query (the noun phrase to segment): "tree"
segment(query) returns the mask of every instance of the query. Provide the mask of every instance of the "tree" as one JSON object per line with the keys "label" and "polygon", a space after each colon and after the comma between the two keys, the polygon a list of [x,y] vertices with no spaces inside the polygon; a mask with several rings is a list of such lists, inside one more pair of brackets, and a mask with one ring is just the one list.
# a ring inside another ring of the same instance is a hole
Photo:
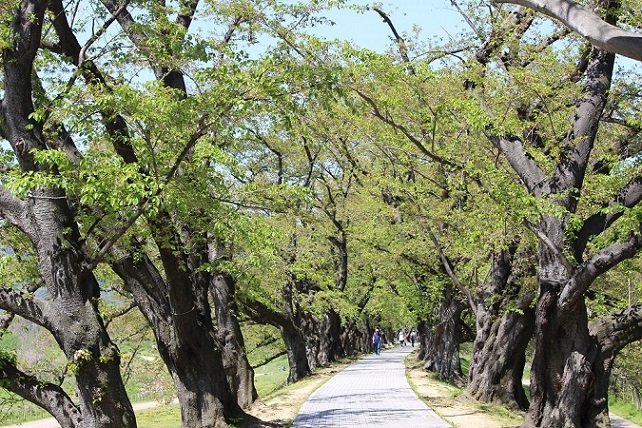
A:
{"label": "tree", "polygon": [[[88,312],[101,290],[91,272],[103,262],[116,272],[153,329],[160,352],[175,383],[185,426],[213,426],[244,415],[241,409],[256,397],[235,314],[234,286],[225,267],[226,249],[231,245],[235,208],[228,204],[227,178],[234,175],[234,166],[222,148],[234,141],[234,129],[265,101],[253,97],[263,70],[256,70],[242,49],[265,29],[274,34],[291,31],[308,19],[282,19],[302,12],[297,5],[268,7],[251,3],[217,4],[208,9],[215,34],[198,33],[192,25],[200,2],[141,3],[104,1],[100,3],[24,2],[16,14],[11,3],[2,6],[3,22],[15,22],[14,27],[3,27],[5,94],[2,137],[15,144],[17,164],[25,173],[15,173],[16,165],[7,162],[13,192],[32,195],[28,203],[5,194],[4,217],[32,237],[45,226],[27,222],[54,222],[57,229],[38,244],[44,275],[55,266],[55,274],[69,276],[53,282],[54,308],[59,294],[76,288],[70,308],[75,314],[78,305]],[[97,310],[93,311],[94,320],[81,319],[78,331],[96,332],[98,338],[86,353],[82,339],[63,346],[67,354],[80,359],[78,366],[91,371],[95,362],[110,374],[83,380],[93,392],[83,392],[86,410],[95,408],[96,382],[114,382],[114,387],[99,387],[115,393],[100,402],[102,406],[122,409],[106,413],[125,426],[130,422],[131,407],[120,394],[117,353],[101,330],[101,320]],[[3,290],[6,310],[17,311],[17,303],[40,302],[27,294],[25,300],[16,299],[15,290]],[[72,328],[49,325],[64,342],[72,341]],[[49,219],[29,218],[31,200],[38,202],[37,214],[52,213]],[[83,7],[89,7],[99,25],[84,19]],[[24,76],[39,72],[33,87]],[[304,4],[304,16],[316,10]],[[51,310],[63,318],[69,311]],[[49,149],[36,154],[31,148]]]}
{"label": "tree", "polygon": [[[4,89],[1,110],[0,135],[11,144],[14,162],[5,162],[6,176],[11,171],[24,177],[52,177],[49,183],[40,181],[20,198],[9,190],[6,183],[2,189],[0,209],[3,220],[19,229],[32,244],[37,263],[39,281],[30,288],[19,283],[7,284],[0,290],[0,305],[5,311],[19,315],[49,330],[64,352],[75,375],[79,409],[72,405],[69,396],[59,388],[20,373],[10,361],[5,361],[3,374],[13,390],[50,411],[65,426],[125,427],[136,425],[132,408],[125,391],[119,370],[120,353],[107,334],[96,304],[100,289],[92,270],[92,258],[85,252],[75,212],[68,203],[67,194],[54,180],[60,174],[55,165],[45,159],[48,154],[55,156],[54,147],[59,147],[64,140],[44,126],[43,110],[38,93],[36,59],[41,45],[47,2],[6,2],[0,11],[3,17],[2,38],[3,79]],[[35,297],[33,290],[45,288],[49,298]]]}
{"label": "tree", "polygon": [[[609,125],[606,112],[612,87],[614,55],[597,48],[580,47],[574,67],[564,54],[549,47],[564,33],[540,41],[539,47],[527,47],[525,33],[535,21],[532,14],[513,14],[509,30],[495,35],[495,40],[487,44],[491,56],[477,55],[477,59],[484,67],[484,72],[492,74],[489,64],[499,67],[501,82],[514,82],[512,102],[508,98],[483,96],[479,108],[489,113],[481,130],[507,160],[532,198],[523,207],[524,222],[538,239],[538,299],[535,310],[535,350],[531,375],[531,402],[524,426],[600,426],[608,424],[608,402],[605,388],[612,365],[611,356],[640,335],[637,304],[590,323],[585,296],[599,277],[625,260],[635,256],[640,247],[639,221],[626,221],[639,202],[637,173],[626,167],[629,153],[621,150],[632,136],[625,116]],[[488,74],[470,91],[478,95],[492,92]],[[551,59],[540,64],[522,55],[528,52],[549,52]],[[615,4],[608,4],[604,10],[607,21],[614,25],[619,14]],[[545,85],[530,86],[535,81],[545,82],[547,77],[538,73],[545,63],[547,76],[558,75],[548,86],[552,92],[544,90]],[[498,113],[509,105],[513,112],[510,119],[503,113],[501,123],[496,120]]]}
{"label": "tree", "polygon": [[559,21],[572,30],[585,37],[596,47],[637,60],[642,62],[642,51],[641,47],[642,37],[636,32],[622,29],[602,18],[599,14],[572,0],[522,0],[518,1],[502,0],[494,0],[496,4],[510,3],[519,5],[533,9]]}

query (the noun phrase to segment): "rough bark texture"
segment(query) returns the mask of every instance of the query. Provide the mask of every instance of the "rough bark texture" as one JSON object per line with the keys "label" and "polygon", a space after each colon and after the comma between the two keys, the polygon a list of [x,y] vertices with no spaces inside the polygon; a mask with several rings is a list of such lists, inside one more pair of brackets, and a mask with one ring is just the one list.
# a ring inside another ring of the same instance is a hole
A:
{"label": "rough bark texture", "polygon": [[[206,295],[208,289],[205,285],[199,297],[192,288],[193,283],[185,278],[186,273],[177,268],[171,269],[168,278],[172,278],[176,281],[171,286],[162,277],[151,261],[144,255],[135,258],[129,254],[118,259],[112,266],[114,270],[122,279],[154,331],[158,349],[173,379],[181,409],[183,427],[197,427],[226,426],[226,421],[244,416],[227,382],[223,361],[223,356],[217,342]],[[185,281],[177,281],[180,277]]]}
{"label": "rough bark texture", "polygon": [[636,32],[623,30],[605,21],[598,15],[589,9],[572,0],[495,0],[494,3],[511,3],[531,8],[560,21],[572,30],[585,37],[595,46],[607,51],[623,55],[642,62],[642,35]]}
{"label": "rough bark texture", "polygon": [[[589,329],[585,293],[597,277],[638,252],[642,245],[638,230],[593,254],[586,254],[587,244],[591,238],[601,234],[625,212],[621,207],[632,207],[640,202],[638,180],[634,178],[615,194],[610,204],[604,206],[620,207],[608,213],[599,212],[587,217],[579,230],[568,234],[569,216],[544,214],[538,222],[529,226],[539,240],[537,275],[539,295],[535,310],[535,350],[531,375],[531,403],[523,427],[589,427],[608,426],[608,406],[605,394],[610,364],[608,341]],[[580,96],[576,100],[564,140],[556,143],[560,152],[553,172],[540,168],[536,159],[528,154],[528,144],[538,144],[526,128],[523,137],[489,135],[490,139],[503,154],[532,196],[555,201],[565,213],[575,213],[609,91],[615,55],[594,47],[577,67],[577,77],[571,80],[583,85]],[[540,2],[520,1],[510,2],[533,7],[557,5],[552,14],[562,13],[575,22],[566,24],[585,25],[587,12],[574,2],[553,0]],[[619,2],[599,2],[606,20],[585,28],[589,31],[602,31],[606,24],[616,25]],[[508,72],[513,64],[503,62]],[[571,253],[575,260],[567,259]]]}
{"label": "rough bark texture", "polygon": [[596,375],[593,385],[593,394],[596,404],[588,415],[588,420],[595,420],[596,426],[606,426],[609,420],[608,399],[610,375],[617,355],[626,345],[642,339],[642,303],[637,303],[618,312],[594,321],[589,324],[590,335],[595,338],[599,349],[595,369]]}
{"label": "rough bark texture", "polygon": [[[519,409],[527,409],[529,404],[522,382],[522,378],[526,360],[526,348],[533,335],[535,324],[534,310],[530,306],[533,296],[528,295],[519,300],[519,287],[509,283],[512,271],[514,253],[516,245],[494,256],[493,271],[490,283],[478,287],[475,299],[476,333],[470,365],[469,382],[465,392],[476,400],[505,405]],[[512,304],[515,310],[509,310]]]}
{"label": "rough bark texture", "polygon": [[38,405],[53,415],[62,428],[77,428],[82,426],[82,416],[79,410],[71,399],[63,389],[57,385],[42,382],[38,379],[21,371],[10,361],[0,360],[0,385],[12,392]]}
{"label": "rough bark texture", "polygon": [[453,293],[452,286],[447,286],[444,295],[444,299],[435,317],[437,321],[424,330],[422,336],[424,368],[437,374],[439,378],[457,385],[465,385],[459,357],[459,353],[461,325],[460,316],[466,307]]}
{"label": "rough bark texture", "polygon": [[523,315],[512,311],[496,319],[491,314],[477,315],[477,330],[470,367],[469,381],[466,393],[477,400],[504,405],[514,408],[527,409],[529,404],[522,382],[522,378],[526,361],[525,351],[534,330],[534,310],[527,310]]}
{"label": "rough bark texture", "polygon": [[229,274],[219,273],[213,275],[211,291],[216,311],[217,334],[219,342],[223,345],[223,361],[229,385],[239,405],[245,408],[252,404],[258,397],[254,384],[254,372],[247,358],[244,341],[238,320],[238,308],[234,299],[235,287],[234,279]]}
{"label": "rough bark texture", "polygon": [[[310,338],[314,332],[305,329],[310,323],[297,305],[291,306],[287,305],[282,311],[271,308],[259,301],[246,299],[241,300],[244,312],[256,322],[269,324],[278,328],[284,341],[290,369],[288,379],[289,383],[295,382],[309,375],[316,366],[316,358],[310,348]],[[285,302],[291,302],[292,298],[284,290]]]}
{"label": "rough bark texture", "polygon": [[[40,277],[48,292],[48,300],[20,296],[17,291],[4,289],[0,294],[0,308],[22,316],[46,328],[51,332],[73,368],[76,384],[77,398],[82,419],[69,413],[60,421],[61,425],[76,421],[78,426],[95,427],[132,427],[136,425],[133,411],[125,390],[119,371],[120,358],[118,349],[110,339],[98,311],[96,300],[100,294],[100,289],[84,253],[78,226],[66,195],[60,190],[43,187],[33,190],[25,201],[14,199],[1,188],[0,215],[24,232],[31,241],[38,255]],[[9,142],[23,172],[47,172],[55,175],[57,171],[37,163],[33,156],[33,149],[47,149],[51,147],[44,136],[41,123],[32,120],[34,92],[31,79],[35,57],[40,47],[41,33],[47,2],[24,0],[16,8],[11,25],[13,46],[4,46],[2,53],[4,85],[4,97],[0,106],[0,130],[2,137]],[[60,390],[48,389],[47,394],[55,397],[62,404],[69,400]],[[24,397],[33,400],[38,394],[32,391]],[[26,304],[22,307],[15,304],[18,300]],[[20,385],[14,384],[15,390],[21,391]],[[61,416],[62,412],[54,412],[55,416]]]}
{"label": "rough bark texture", "polygon": [[319,338],[319,350],[317,360],[321,366],[325,366],[330,363],[346,356],[346,352],[343,346],[341,320],[340,316],[333,310],[328,310],[318,322]]}

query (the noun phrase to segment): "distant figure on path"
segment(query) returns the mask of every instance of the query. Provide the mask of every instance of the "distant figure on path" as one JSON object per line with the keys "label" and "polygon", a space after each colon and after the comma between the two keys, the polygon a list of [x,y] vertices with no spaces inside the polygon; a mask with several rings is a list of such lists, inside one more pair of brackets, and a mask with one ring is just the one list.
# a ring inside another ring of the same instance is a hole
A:
{"label": "distant figure on path", "polygon": [[398,338],[401,346],[406,346],[405,335],[405,334],[403,329],[399,331]]}
{"label": "distant figure on path", "polygon": [[415,345],[416,333],[414,329],[413,329],[410,334],[410,339],[412,347],[416,346]]}
{"label": "distant figure on path", "polygon": [[380,354],[381,344],[382,337],[381,336],[378,328],[376,328],[373,335],[373,342],[375,350],[375,352],[378,356]]}

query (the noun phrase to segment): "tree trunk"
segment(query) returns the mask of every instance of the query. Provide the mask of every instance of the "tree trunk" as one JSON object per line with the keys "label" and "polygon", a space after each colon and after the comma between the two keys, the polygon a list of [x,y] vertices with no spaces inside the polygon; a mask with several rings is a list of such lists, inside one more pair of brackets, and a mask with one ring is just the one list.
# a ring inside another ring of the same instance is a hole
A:
{"label": "tree trunk", "polygon": [[320,365],[324,366],[346,356],[346,353],[343,347],[343,343],[341,339],[342,334],[341,321],[341,317],[332,309],[325,313],[319,322],[319,347],[318,360]]}
{"label": "tree trunk", "polygon": [[189,337],[183,337],[180,346],[172,349],[159,349],[174,381],[181,409],[182,427],[191,428],[228,427],[228,422],[244,416],[228,386],[224,372],[222,354],[215,346],[215,339],[211,333],[194,330]]}
{"label": "tree trunk", "polygon": [[[113,269],[124,281],[126,289],[131,292],[139,308],[150,324],[154,332],[158,350],[174,381],[181,410],[183,428],[225,426],[227,421],[245,417],[229,387],[225,374],[222,353],[218,346],[206,298],[202,296],[195,296],[191,281],[175,282],[169,287],[147,256],[138,254],[136,258],[130,255],[118,258],[112,265]],[[170,276],[179,277],[179,272],[173,272]]]}
{"label": "tree trunk", "polygon": [[293,324],[289,324],[280,327],[283,339],[285,343],[287,352],[288,360],[290,368],[287,383],[292,383],[302,379],[307,376],[312,372],[313,368],[310,363],[308,356],[308,340],[303,331]]}
{"label": "tree trunk", "polygon": [[[115,344],[110,340],[97,307],[100,289],[83,249],[78,226],[66,194],[60,189],[41,184],[30,192],[26,200],[18,200],[0,187],[0,213],[5,220],[14,225],[29,237],[38,255],[39,275],[48,292],[48,300],[39,300],[12,290],[22,303],[29,303],[28,307],[18,307],[15,302],[0,299],[2,307],[47,328],[52,334],[63,351],[75,376],[77,396],[82,417],[82,427],[136,427],[135,417],[120,375],[120,354]],[[3,97],[0,103],[0,135],[11,145],[21,171],[36,176],[40,173],[56,175],[57,171],[37,162],[34,157],[34,150],[45,150],[49,148],[42,128],[43,124],[33,119],[35,94],[31,78],[34,74],[34,60],[39,50],[47,2],[23,1],[16,4],[11,15],[12,22],[3,22],[8,42],[1,51],[3,71]]]}
{"label": "tree trunk", "polygon": [[82,426],[82,414],[65,391],[60,386],[44,382],[19,370],[11,360],[0,359],[0,383],[8,390],[48,411],[56,420],[62,428],[78,428]]}
{"label": "tree trunk", "polygon": [[[52,299],[47,302],[52,324],[51,331],[67,358],[76,380],[78,398],[82,415],[82,427],[136,427],[135,417],[121,378],[120,369],[120,351],[110,339],[96,305],[96,300],[100,294],[100,288],[92,272],[87,272],[77,243],[78,233],[66,204],[55,199],[41,198],[32,203],[31,217],[37,226],[41,237],[35,244],[40,258],[40,272]],[[52,196],[48,193],[35,196]]]}
{"label": "tree trunk", "polygon": [[466,306],[454,296],[452,286],[448,285],[444,293],[444,298],[436,316],[439,321],[427,331],[425,337],[424,368],[437,374],[440,379],[447,381],[456,385],[464,385],[464,380],[459,357],[460,334],[460,316]]}
{"label": "tree trunk", "polygon": [[526,309],[522,315],[516,312],[509,312],[498,318],[486,313],[482,315],[477,315],[477,333],[474,344],[470,366],[469,381],[466,393],[476,400],[505,405],[517,409],[528,409],[529,403],[522,382],[522,378],[526,360],[525,350],[533,334],[535,317],[533,309]]}
{"label": "tree trunk", "polygon": [[535,350],[531,375],[531,403],[524,427],[576,427],[589,428],[603,426],[602,422],[586,416],[592,413],[589,409],[596,405],[592,401],[592,388],[596,375],[595,368],[597,353],[596,343],[589,335],[586,308],[582,299],[570,310],[563,312],[556,309],[561,284],[546,280],[540,282],[540,297],[536,309],[536,323]]}
{"label": "tree trunk", "polygon": [[240,406],[246,408],[259,397],[254,385],[254,372],[247,359],[244,341],[237,316],[238,310],[234,297],[235,291],[235,281],[229,274],[218,273],[213,275],[211,291],[216,313],[217,335],[219,342],[223,344],[223,362],[228,383]]}
{"label": "tree trunk", "polygon": [[505,405],[517,409],[528,409],[529,403],[522,382],[522,378],[526,360],[526,349],[532,337],[535,326],[535,314],[530,305],[535,295],[529,294],[519,298],[520,289],[518,285],[509,282],[513,273],[513,261],[519,243],[517,239],[511,246],[494,256],[491,279],[487,284],[479,286],[475,297],[474,308],[476,319],[476,333],[470,365],[469,382],[466,391],[468,395],[477,400]]}
{"label": "tree trunk", "polygon": [[341,334],[342,347],[346,355],[347,356],[351,356],[361,353],[372,352],[372,345],[368,326],[364,324],[359,324],[353,321],[348,321],[345,326]]}

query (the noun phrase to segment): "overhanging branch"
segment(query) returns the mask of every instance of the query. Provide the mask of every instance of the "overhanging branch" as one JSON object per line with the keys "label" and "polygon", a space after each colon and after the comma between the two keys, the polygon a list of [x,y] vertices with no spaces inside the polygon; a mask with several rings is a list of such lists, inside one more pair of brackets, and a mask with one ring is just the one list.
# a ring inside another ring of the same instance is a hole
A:
{"label": "overhanging branch", "polygon": [[494,3],[503,4],[507,3],[519,5],[533,9],[561,22],[575,32],[585,37],[595,46],[611,52],[625,56],[638,61],[642,61],[642,34],[624,30],[608,23],[595,13],[587,8],[571,0],[495,0]]}

